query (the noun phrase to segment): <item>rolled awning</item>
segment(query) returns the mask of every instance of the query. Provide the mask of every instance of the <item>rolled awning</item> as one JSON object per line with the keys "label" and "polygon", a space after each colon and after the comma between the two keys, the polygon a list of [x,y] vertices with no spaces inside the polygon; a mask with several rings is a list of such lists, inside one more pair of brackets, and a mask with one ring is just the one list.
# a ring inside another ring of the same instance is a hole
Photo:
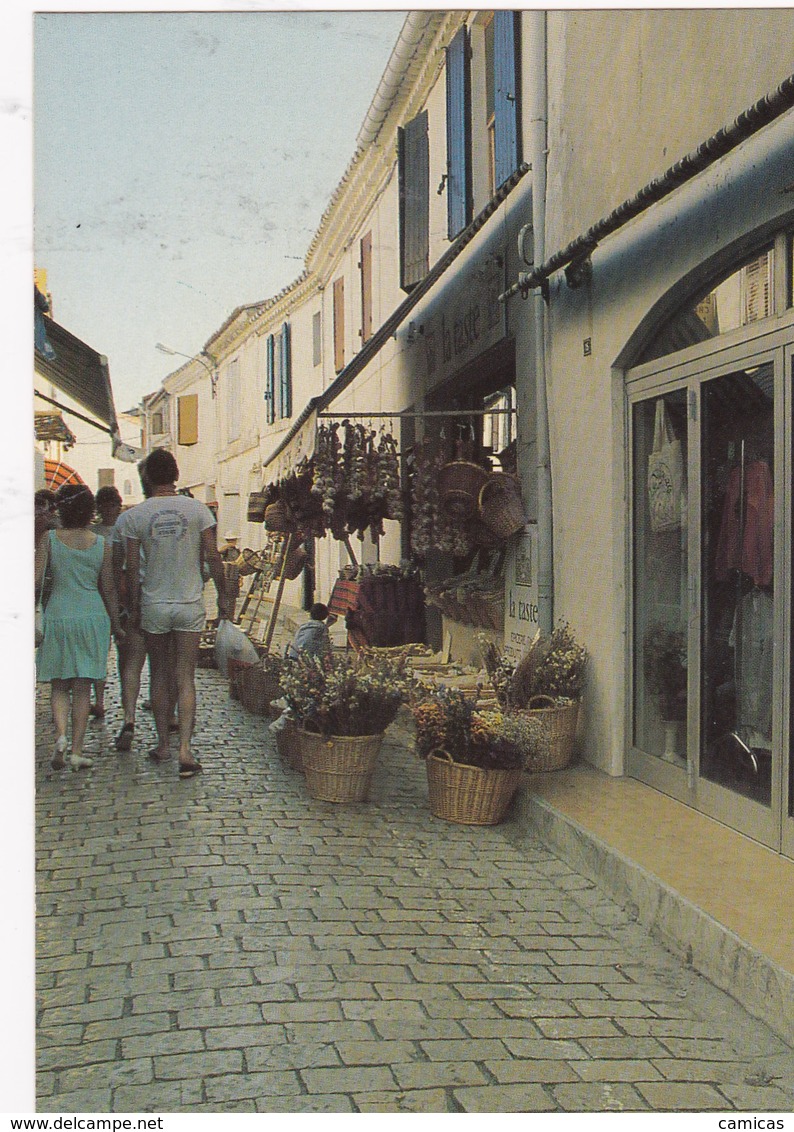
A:
{"label": "rolled awning", "polygon": [[60,390],[89,411],[113,431],[117,430],[116,414],[109,374],[107,358],[90,347],[50,318],[45,318],[46,337],[51,349],[45,352],[37,347],[34,351],[34,361],[35,371],[48,380]]}
{"label": "rolled awning", "polygon": [[77,471],[61,461],[45,458],[44,464],[45,484],[46,488],[53,491],[66,484],[72,484],[83,485],[84,481]]}

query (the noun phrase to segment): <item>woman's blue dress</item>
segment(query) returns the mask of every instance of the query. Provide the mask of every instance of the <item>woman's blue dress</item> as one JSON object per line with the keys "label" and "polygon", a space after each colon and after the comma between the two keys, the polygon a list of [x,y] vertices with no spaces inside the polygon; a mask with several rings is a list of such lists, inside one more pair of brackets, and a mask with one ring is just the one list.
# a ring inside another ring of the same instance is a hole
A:
{"label": "woman's blue dress", "polygon": [[107,661],[110,644],[110,621],[98,586],[104,553],[104,539],[98,535],[94,546],[84,550],[67,547],[57,536],[56,531],[48,531],[49,549],[48,570],[51,581],[51,592],[43,617],[44,638],[37,651],[37,680],[42,681],[80,677],[100,680],[106,677]]}

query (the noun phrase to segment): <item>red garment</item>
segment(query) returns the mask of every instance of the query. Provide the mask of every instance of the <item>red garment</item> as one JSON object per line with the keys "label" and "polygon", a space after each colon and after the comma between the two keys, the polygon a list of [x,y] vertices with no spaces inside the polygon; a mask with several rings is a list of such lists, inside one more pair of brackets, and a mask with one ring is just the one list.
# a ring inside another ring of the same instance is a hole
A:
{"label": "red garment", "polygon": [[739,569],[758,586],[771,585],[773,573],[774,496],[772,476],[767,462],[759,460],[747,465],[745,472],[745,507],[743,541],[740,555],[739,542],[739,508],[740,468],[736,467],[731,471],[724,503],[722,520],[716,554],[715,573],[718,580],[724,580],[730,570]]}

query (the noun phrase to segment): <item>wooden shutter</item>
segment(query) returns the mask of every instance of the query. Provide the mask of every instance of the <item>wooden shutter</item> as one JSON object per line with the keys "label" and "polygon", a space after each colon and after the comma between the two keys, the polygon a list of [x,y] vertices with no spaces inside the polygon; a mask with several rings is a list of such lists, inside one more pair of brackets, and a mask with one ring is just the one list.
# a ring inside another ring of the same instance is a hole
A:
{"label": "wooden shutter", "polygon": [[427,110],[399,130],[398,139],[399,189],[400,207],[400,255],[401,287],[408,292],[426,275],[429,265],[429,151]]}
{"label": "wooden shutter", "polygon": [[345,352],[344,345],[345,332],[344,311],[344,277],[340,277],[333,283],[333,314],[334,336],[334,364],[335,372],[339,373],[344,367]]}
{"label": "wooden shutter", "polygon": [[373,325],[372,306],[372,233],[368,232],[360,241],[361,304],[361,334],[362,342],[366,342],[371,337]]}
{"label": "wooden shutter", "polygon": [[178,397],[177,404],[177,421],[178,445],[192,445],[198,442],[198,394],[190,394]]}
{"label": "wooden shutter", "polygon": [[447,153],[447,183],[448,236],[451,240],[460,233],[472,219],[471,125],[470,56],[468,38],[468,30],[464,24],[459,30],[447,49],[446,57]]}
{"label": "wooden shutter", "polygon": [[267,424],[273,424],[275,420],[275,340],[272,334],[267,337],[266,372],[265,398],[266,404],[266,420]]}
{"label": "wooden shutter", "polygon": [[290,323],[284,323],[281,330],[280,343],[281,360],[280,369],[280,418],[292,417],[292,390],[291,357]]}
{"label": "wooden shutter", "polygon": [[494,13],[494,50],[495,188],[499,188],[518,167],[520,146],[518,109],[519,101],[518,78],[518,59],[519,13],[498,8]]}

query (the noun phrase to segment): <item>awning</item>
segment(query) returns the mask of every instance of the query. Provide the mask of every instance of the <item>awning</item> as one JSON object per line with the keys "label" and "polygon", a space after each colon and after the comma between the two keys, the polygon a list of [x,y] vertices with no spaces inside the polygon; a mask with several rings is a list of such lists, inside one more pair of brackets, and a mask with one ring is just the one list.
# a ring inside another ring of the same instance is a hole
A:
{"label": "awning", "polygon": [[523,163],[500,188],[485,207],[455,240],[424,277],[342,370],[324,392],[311,399],[286,435],[263,465],[263,481],[265,485],[278,482],[283,477],[275,471],[285,460],[292,470],[298,462],[291,453],[308,420],[316,420],[317,412],[323,410],[341,394],[376,355],[420,301],[427,294],[522,179],[530,168]]}
{"label": "awning", "polygon": [[82,477],[70,466],[60,461],[45,458],[44,464],[45,474],[45,487],[53,491],[66,484],[75,484],[80,485],[84,484]]}
{"label": "awning", "polygon": [[69,428],[61,414],[45,411],[34,411],[34,432],[37,440],[48,441],[57,441],[63,444],[67,449],[75,445],[76,437]]}
{"label": "awning", "polygon": [[87,345],[53,320],[45,317],[47,340],[51,348],[50,357],[37,347],[34,351],[34,361],[35,371],[51,382],[60,390],[93,414],[113,431],[117,429],[116,415],[109,375],[107,358]]}

